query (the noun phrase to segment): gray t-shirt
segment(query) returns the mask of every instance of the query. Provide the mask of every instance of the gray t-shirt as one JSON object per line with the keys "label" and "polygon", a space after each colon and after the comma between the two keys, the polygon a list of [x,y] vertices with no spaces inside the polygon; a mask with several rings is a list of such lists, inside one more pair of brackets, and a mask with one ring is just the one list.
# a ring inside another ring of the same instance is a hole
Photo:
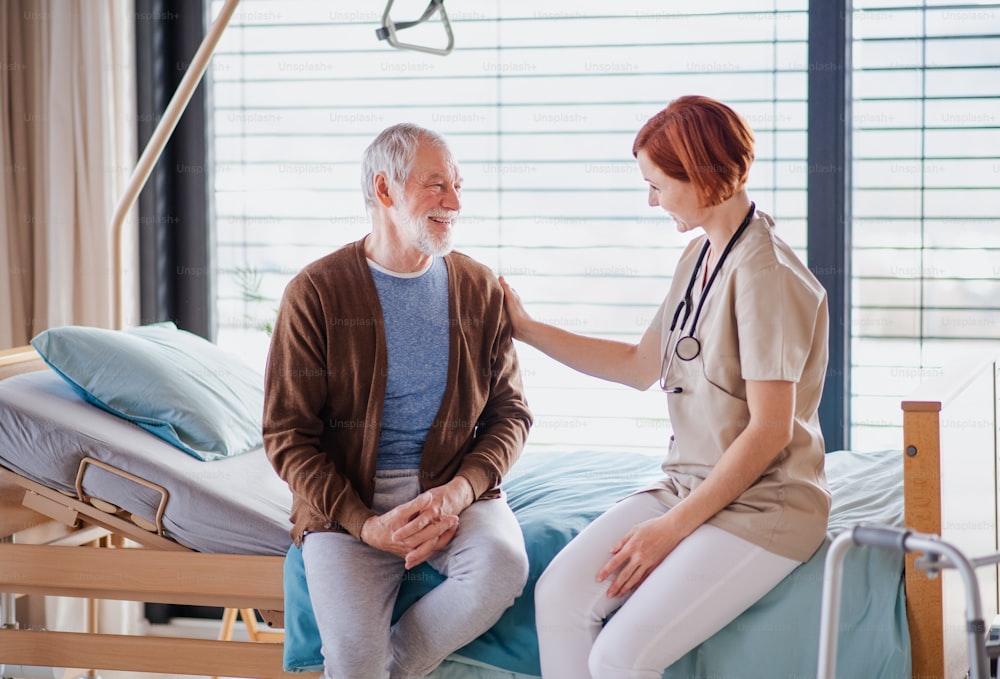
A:
{"label": "gray t-shirt", "polygon": [[446,385],[449,354],[449,320],[447,268],[441,258],[434,258],[429,268],[415,274],[401,274],[389,271],[369,261],[381,306],[388,352],[388,373],[377,461],[377,470],[419,468],[425,439],[439,409]]}

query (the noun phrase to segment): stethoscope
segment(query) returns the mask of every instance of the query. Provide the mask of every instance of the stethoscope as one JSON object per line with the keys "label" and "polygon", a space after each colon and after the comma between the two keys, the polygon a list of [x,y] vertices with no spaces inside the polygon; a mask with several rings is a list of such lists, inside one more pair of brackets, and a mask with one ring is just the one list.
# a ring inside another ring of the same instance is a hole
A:
{"label": "stethoscope", "polygon": [[[684,329],[691,314],[692,306],[692,291],[701,271],[701,266],[711,245],[707,239],[697,259],[683,297],[675,310],[670,327],[663,358],[661,362],[660,387],[667,394],[678,394],[683,392],[682,387],[668,387],[667,378],[675,356],[686,362],[694,359],[701,353],[701,343],[694,335],[699,318],[710,290],[721,268],[737,241],[748,227],[755,212],[755,203],[751,202],[750,208],[744,219],[723,250],[703,290],[693,316],[692,323],[686,335]],[[675,330],[680,335],[675,339]]]}

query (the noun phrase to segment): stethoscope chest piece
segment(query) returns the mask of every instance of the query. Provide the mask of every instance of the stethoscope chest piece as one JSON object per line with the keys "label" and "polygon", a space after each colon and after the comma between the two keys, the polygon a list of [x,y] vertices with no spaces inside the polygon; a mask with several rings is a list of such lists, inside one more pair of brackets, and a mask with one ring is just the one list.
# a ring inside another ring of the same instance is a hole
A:
{"label": "stethoscope chest piece", "polygon": [[[723,250],[703,289],[686,335],[683,334],[692,308],[692,291],[699,275],[702,263],[710,246],[710,242],[706,241],[694,265],[686,290],[674,313],[670,324],[660,371],[660,386],[664,392],[672,394],[683,393],[682,387],[668,387],[668,375],[675,356],[686,362],[691,361],[700,355],[701,343],[694,335],[708,294],[722,266],[736,242],[749,225],[755,212],[755,205],[752,201],[744,219]],[[681,335],[670,349],[671,340],[675,337],[675,332]]]}
{"label": "stethoscope chest piece", "polygon": [[696,358],[700,352],[700,343],[698,339],[690,335],[679,338],[676,344],[675,351],[677,357],[684,361],[690,361]]}

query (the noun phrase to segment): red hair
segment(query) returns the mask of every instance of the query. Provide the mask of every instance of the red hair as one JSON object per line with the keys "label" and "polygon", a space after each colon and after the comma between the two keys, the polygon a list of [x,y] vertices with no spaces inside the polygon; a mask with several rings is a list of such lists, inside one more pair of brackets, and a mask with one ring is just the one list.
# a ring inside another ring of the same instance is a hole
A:
{"label": "red hair", "polygon": [[754,158],[754,138],[752,130],[741,116],[724,104],[708,97],[690,95],[673,100],[666,108],[649,119],[638,132],[633,145],[634,157],[641,149],[668,176],[683,181],[691,182],[701,198],[702,205],[706,207],[720,204],[741,190],[745,184]]}

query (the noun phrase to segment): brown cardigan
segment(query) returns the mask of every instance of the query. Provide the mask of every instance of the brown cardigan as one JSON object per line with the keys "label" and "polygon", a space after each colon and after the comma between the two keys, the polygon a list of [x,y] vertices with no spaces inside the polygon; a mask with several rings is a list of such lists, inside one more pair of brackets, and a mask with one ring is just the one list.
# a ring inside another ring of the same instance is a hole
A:
{"label": "brown cardigan", "polygon": [[[266,373],[263,430],[265,449],[274,468],[293,493],[291,538],[300,545],[304,531],[347,531],[358,538],[363,523],[374,514],[371,507],[388,363],[381,307],[361,240],[311,263],[288,284],[282,300],[271,341]],[[420,471],[423,488],[444,484],[460,473],[470,481],[477,498],[498,497],[501,478],[521,454],[532,420],[524,395],[509,322],[503,310],[503,292],[491,270],[463,254],[453,253],[444,258],[448,269],[450,336],[448,378],[440,409],[426,437]]]}

